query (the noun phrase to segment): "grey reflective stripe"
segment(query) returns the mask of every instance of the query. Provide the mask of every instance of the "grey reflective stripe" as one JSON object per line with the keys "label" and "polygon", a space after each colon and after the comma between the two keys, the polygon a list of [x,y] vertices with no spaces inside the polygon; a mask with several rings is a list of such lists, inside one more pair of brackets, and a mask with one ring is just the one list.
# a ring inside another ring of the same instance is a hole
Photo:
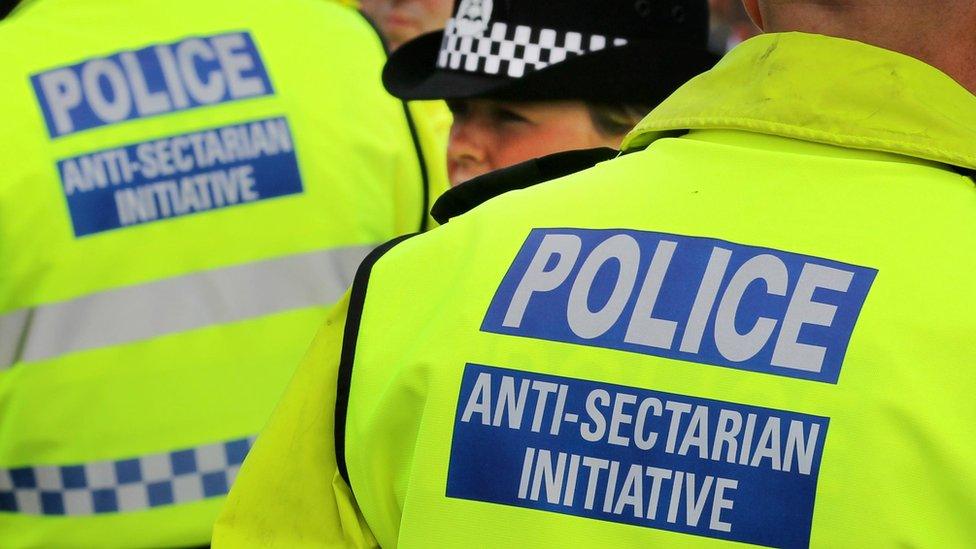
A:
{"label": "grey reflective stripe", "polygon": [[30,515],[77,516],[138,511],[158,507],[188,503],[227,494],[254,440],[253,436],[172,451],[117,460],[67,465],[28,466],[11,469],[0,468],[0,513],[17,513]]}
{"label": "grey reflective stripe", "polygon": [[30,323],[33,317],[32,310],[21,310],[0,317],[0,372],[8,365],[18,362],[25,342],[25,337],[29,330]]}
{"label": "grey reflective stripe", "polygon": [[278,312],[331,303],[337,300],[352,282],[358,265],[374,245],[331,249],[192,274],[98,293],[72,300],[9,313],[0,317],[0,371],[16,363],[49,359],[71,352],[119,345],[174,333],[258,317]]}

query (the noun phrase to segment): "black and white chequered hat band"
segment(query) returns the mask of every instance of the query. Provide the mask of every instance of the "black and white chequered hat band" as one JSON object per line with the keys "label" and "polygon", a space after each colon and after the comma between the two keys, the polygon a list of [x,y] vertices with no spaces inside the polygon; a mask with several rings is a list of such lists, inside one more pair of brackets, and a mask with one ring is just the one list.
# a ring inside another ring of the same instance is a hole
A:
{"label": "black and white chequered hat band", "polygon": [[587,35],[577,32],[562,32],[551,29],[530,27],[525,25],[510,25],[504,22],[494,22],[485,31],[475,34],[462,34],[455,18],[447,23],[436,66],[442,69],[520,78],[529,73],[563,61],[571,57],[599,51],[609,46],[616,47],[626,45],[628,40],[621,38],[611,39],[605,36],[593,34]]}

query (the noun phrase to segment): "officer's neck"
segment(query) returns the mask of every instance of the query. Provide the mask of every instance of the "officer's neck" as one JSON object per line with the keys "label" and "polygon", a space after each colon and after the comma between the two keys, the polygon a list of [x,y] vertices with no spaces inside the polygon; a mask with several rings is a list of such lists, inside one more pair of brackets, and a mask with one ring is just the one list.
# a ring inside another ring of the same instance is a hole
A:
{"label": "officer's neck", "polygon": [[976,34],[972,29],[976,28],[976,5],[969,3],[969,7],[947,7],[936,14],[922,9],[915,3],[902,9],[898,2],[882,6],[867,2],[860,6],[842,3],[836,4],[796,3],[762,12],[762,25],[766,32],[799,31],[850,39],[909,55],[941,70],[976,96]]}

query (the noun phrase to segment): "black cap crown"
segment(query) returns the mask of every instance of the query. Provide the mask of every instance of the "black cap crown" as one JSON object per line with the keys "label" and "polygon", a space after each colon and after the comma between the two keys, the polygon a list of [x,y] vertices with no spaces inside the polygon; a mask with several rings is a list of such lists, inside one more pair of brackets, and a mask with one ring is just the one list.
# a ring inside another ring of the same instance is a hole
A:
{"label": "black cap crown", "polygon": [[409,41],[392,55],[384,72],[384,82],[391,93],[406,100],[484,96],[524,99],[569,99],[654,102],[661,100],[689,78],[711,67],[717,58],[706,50],[708,35],[708,12],[706,0],[561,0],[555,3],[538,0],[458,0],[444,30]]}

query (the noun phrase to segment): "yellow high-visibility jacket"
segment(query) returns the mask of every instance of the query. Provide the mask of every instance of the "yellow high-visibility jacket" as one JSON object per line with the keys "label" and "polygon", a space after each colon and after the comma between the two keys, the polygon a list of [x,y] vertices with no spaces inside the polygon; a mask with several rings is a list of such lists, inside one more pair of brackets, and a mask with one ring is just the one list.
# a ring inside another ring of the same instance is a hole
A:
{"label": "yellow high-visibility jacket", "polygon": [[256,433],[265,422],[329,306],[341,298],[362,258],[378,243],[422,228],[427,209],[421,141],[429,139],[423,120],[411,128],[403,103],[386,94],[379,79],[386,52],[371,26],[353,10],[318,0],[174,0],[31,0],[0,23],[0,391],[0,547],[162,547],[206,544],[219,508]]}
{"label": "yellow high-visibility jacket", "polygon": [[974,392],[976,232],[976,97],[946,75],[918,60],[861,43],[793,32],[750,39],[658,107],[629,135],[623,156],[576,174],[496,198],[426,234],[381,247],[363,263],[350,295],[331,314],[242,472],[216,528],[216,547],[370,546],[397,547],[738,547],[964,547],[976,544],[976,457]]}

